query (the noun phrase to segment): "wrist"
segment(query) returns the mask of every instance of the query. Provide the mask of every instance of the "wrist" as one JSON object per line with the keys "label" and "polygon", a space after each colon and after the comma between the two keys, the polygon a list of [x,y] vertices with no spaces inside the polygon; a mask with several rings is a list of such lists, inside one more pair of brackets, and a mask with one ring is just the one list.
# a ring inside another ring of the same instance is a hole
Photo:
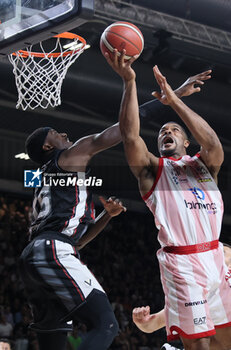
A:
{"label": "wrist", "polygon": [[111,218],[110,214],[108,213],[106,209],[104,209],[97,217],[95,220],[95,224],[96,223],[100,220],[104,222],[108,222]]}
{"label": "wrist", "polygon": [[125,86],[127,86],[133,84],[135,81],[135,77],[127,79],[128,78],[123,77],[123,81]]}
{"label": "wrist", "polygon": [[134,322],[138,328],[142,331],[146,333],[152,333],[153,331],[149,324],[150,323],[141,323],[137,321]]}
{"label": "wrist", "polygon": [[105,209],[104,208],[103,214],[104,218],[110,220],[113,216]]}
{"label": "wrist", "polygon": [[114,216],[110,215],[107,211],[105,215],[107,217],[105,218],[109,220]]}
{"label": "wrist", "polygon": [[179,98],[183,97],[183,94],[181,88],[180,87],[175,90],[174,91],[175,95]]}
{"label": "wrist", "polygon": [[175,93],[175,97],[174,95],[169,103],[169,106],[173,108],[178,105],[181,101],[181,100]]}

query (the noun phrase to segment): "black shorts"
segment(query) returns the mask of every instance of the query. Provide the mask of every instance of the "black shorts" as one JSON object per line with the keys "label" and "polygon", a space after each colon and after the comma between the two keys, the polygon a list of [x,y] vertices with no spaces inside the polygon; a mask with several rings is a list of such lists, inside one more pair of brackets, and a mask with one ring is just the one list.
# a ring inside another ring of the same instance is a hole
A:
{"label": "black shorts", "polygon": [[86,266],[80,260],[74,248],[71,244],[56,239],[46,238],[42,237],[37,237],[25,248],[20,257],[20,271],[32,309],[35,323],[31,324],[31,328],[39,332],[68,331],[72,329],[71,322],[73,313],[82,305],[85,303],[88,296],[92,291],[97,290],[104,293],[104,291],[96,279]]}

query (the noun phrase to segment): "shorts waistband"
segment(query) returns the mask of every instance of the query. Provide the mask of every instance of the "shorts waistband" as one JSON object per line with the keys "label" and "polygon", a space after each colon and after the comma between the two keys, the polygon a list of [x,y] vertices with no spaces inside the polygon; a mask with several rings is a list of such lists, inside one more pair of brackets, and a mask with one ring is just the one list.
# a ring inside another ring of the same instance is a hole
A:
{"label": "shorts waistband", "polygon": [[163,248],[163,251],[169,253],[182,255],[185,254],[191,254],[205,252],[210,250],[217,249],[219,245],[219,241],[218,240],[214,240],[214,241],[207,242],[193,245],[183,246],[167,246]]}
{"label": "shorts waistband", "polygon": [[59,240],[63,242],[68,243],[72,245],[74,245],[73,244],[72,240],[68,237],[63,235],[58,232],[54,231],[43,231],[43,232],[36,235],[33,235],[31,238],[31,240],[46,239],[50,239]]}

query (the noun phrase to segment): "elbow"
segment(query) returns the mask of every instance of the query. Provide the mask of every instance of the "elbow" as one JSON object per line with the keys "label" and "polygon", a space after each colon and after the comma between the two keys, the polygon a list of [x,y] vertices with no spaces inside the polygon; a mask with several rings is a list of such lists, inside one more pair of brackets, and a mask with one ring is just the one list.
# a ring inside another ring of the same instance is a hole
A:
{"label": "elbow", "polygon": [[221,158],[221,165],[224,161],[224,151],[222,145],[221,146],[220,150]]}
{"label": "elbow", "polygon": [[223,152],[223,147],[218,137],[217,136],[211,139],[210,147],[211,147],[215,148],[221,152]]}
{"label": "elbow", "polygon": [[140,135],[135,135],[135,134],[131,132],[127,132],[126,130],[126,132],[121,129],[121,135],[123,143],[131,143],[135,141],[139,136]]}
{"label": "elbow", "polygon": [[219,139],[215,141],[214,142],[212,146],[211,146],[217,155],[217,160],[219,163],[220,166],[224,161],[224,152],[223,147]]}
{"label": "elbow", "polygon": [[136,138],[132,137],[134,136],[129,136],[123,137],[122,135],[122,140],[124,144],[130,144],[135,142]]}
{"label": "elbow", "polygon": [[214,132],[214,135],[210,135],[210,136],[205,143],[206,144],[202,147],[205,148],[207,152],[211,152],[215,153],[215,152],[220,155],[220,157],[224,159],[224,154],[223,147],[217,135]]}
{"label": "elbow", "polygon": [[201,154],[202,158],[205,163],[207,167],[213,169],[213,171],[217,172],[220,170],[218,170],[222,164],[224,160],[224,153],[222,145],[219,141],[217,143],[217,141],[213,143],[213,144],[206,147],[204,146],[205,147],[202,146]]}
{"label": "elbow", "polygon": [[78,243],[76,246],[76,248],[78,251],[82,249],[85,245],[85,244]]}

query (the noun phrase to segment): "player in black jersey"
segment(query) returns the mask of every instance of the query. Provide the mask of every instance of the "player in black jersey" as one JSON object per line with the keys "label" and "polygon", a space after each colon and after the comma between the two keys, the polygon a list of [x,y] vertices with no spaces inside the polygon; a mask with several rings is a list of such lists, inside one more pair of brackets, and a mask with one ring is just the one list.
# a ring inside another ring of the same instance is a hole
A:
{"label": "player in black jersey", "polygon": [[[112,217],[117,215],[126,210],[120,201],[112,199],[106,200],[100,197],[105,209],[94,221],[94,208],[91,197],[84,183],[87,177],[85,170],[87,164],[92,155],[104,149],[107,145],[111,146],[121,141],[117,125],[98,135],[92,135],[78,141],[74,144],[68,140],[67,135],[46,127],[35,130],[28,138],[26,142],[26,147],[31,159],[44,166],[40,169],[43,173],[42,187],[35,189],[33,204],[32,220],[30,230],[31,242],[24,250],[21,256],[21,273],[33,311],[35,323],[31,324],[31,328],[38,332],[39,345],[41,350],[49,349],[64,350],[67,331],[71,329],[69,322],[77,317],[86,322],[91,328],[88,336],[81,345],[80,349],[107,349],[118,331],[118,325],[106,294],[98,282],[85,265],[80,262],[78,251],[96,236],[102,230]],[[55,179],[60,181],[60,174],[63,181],[70,181],[68,186],[46,186],[45,182],[49,183],[49,179]]]}
{"label": "player in black jersey", "polygon": [[[21,273],[33,311],[35,323],[30,326],[38,333],[40,350],[64,350],[67,332],[72,328],[68,322],[78,317],[92,327],[87,337],[78,350],[107,350],[118,331],[118,325],[107,297],[103,289],[85,265],[80,262],[78,251],[99,234],[112,217],[117,215],[126,210],[120,201],[100,199],[105,209],[98,218],[94,221],[94,209],[91,197],[84,183],[87,177],[86,166],[93,155],[119,143],[121,139],[118,123],[100,133],[84,137],[73,143],[69,141],[66,133],[58,133],[54,128],[44,127],[36,130],[26,139],[26,149],[31,159],[39,164],[43,173],[42,187],[36,189],[34,195],[32,220],[30,230],[30,242],[21,255],[20,264]],[[197,75],[188,79],[177,91],[179,96],[186,96],[196,92],[194,85],[199,76],[202,81],[203,75]],[[164,108],[159,101],[152,101],[140,107],[140,115],[146,118]],[[47,186],[47,182],[55,184],[58,180],[59,186]],[[60,175],[63,185],[59,182]]]}

